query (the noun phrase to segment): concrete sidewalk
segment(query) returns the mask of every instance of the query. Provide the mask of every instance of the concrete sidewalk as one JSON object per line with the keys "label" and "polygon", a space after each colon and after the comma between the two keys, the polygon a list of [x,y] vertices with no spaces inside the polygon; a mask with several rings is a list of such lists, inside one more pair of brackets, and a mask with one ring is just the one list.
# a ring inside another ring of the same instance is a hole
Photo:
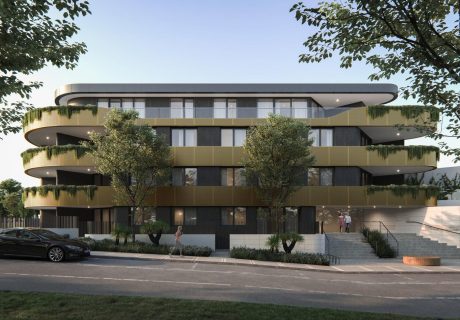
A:
{"label": "concrete sidewalk", "polygon": [[229,265],[252,266],[294,270],[356,274],[388,273],[389,274],[401,273],[454,274],[460,274],[460,259],[443,259],[440,266],[410,266],[402,264],[402,259],[384,259],[362,260],[355,259],[351,260],[342,259],[339,265],[326,266],[286,263],[251,260],[237,259],[226,257],[202,257],[182,256],[184,257],[153,254],[144,254],[130,253],[112,252],[92,251],[91,256],[95,258],[114,259],[130,259],[187,263],[196,263]]}

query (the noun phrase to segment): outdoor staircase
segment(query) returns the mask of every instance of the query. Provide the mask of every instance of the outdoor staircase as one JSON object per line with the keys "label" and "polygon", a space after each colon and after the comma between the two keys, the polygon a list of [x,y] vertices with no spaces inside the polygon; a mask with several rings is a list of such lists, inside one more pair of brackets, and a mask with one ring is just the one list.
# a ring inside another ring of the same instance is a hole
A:
{"label": "outdoor staircase", "polygon": [[326,233],[329,240],[329,254],[340,257],[342,259],[361,259],[366,260],[379,259],[374,253],[372,248],[362,235],[361,233]]}
{"label": "outdoor staircase", "polygon": [[417,235],[414,233],[393,233],[399,243],[399,256],[401,257],[406,255],[427,256],[439,256],[442,258],[460,258],[460,249],[455,246],[451,246],[446,244]]}

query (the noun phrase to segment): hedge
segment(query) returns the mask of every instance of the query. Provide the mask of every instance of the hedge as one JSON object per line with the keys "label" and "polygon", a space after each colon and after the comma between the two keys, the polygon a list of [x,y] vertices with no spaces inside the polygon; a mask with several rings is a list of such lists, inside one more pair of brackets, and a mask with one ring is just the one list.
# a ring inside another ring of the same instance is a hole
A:
{"label": "hedge", "polygon": [[235,247],[230,250],[230,257],[238,259],[258,260],[263,261],[270,261],[290,263],[304,264],[323,265],[330,265],[329,257],[323,254],[301,253],[293,253],[287,254],[283,252],[273,252],[268,249],[253,249],[245,247]]}

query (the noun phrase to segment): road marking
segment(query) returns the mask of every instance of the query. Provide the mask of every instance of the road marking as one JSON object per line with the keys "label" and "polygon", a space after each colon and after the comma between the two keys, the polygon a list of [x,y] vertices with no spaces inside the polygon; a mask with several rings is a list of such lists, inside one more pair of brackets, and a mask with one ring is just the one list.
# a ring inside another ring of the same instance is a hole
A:
{"label": "road marking", "polygon": [[417,266],[411,266],[411,267],[425,271],[429,271],[432,272],[433,270],[428,269]]}
{"label": "road marking", "polygon": [[331,266],[331,268],[336,269],[334,270],[342,271],[343,273],[344,270],[335,266]]}
{"label": "road marking", "polygon": [[400,272],[404,270],[400,269],[390,266],[383,266],[386,268],[391,269],[389,270]]}
{"label": "road marking", "polygon": [[450,267],[444,266],[440,266],[443,268],[455,271],[460,271],[460,269],[458,269]]}
{"label": "road marking", "polygon": [[198,263],[194,263],[193,268],[192,266],[192,270],[195,270],[196,266],[197,268]]}
{"label": "road marking", "polygon": [[365,271],[373,271],[373,270],[364,266],[358,266],[361,268]]}
{"label": "road marking", "polygon": [[289,291],[293,291],[297,292],[301,290],[297,289],[283,288],[277,287],[273,287],[257,286],[245,285],[246,288],[266,289],[273,290]]}
{"label": "road marking", "polygon": [[11,275],[31,277],[57,278],[85,279],[98,280],[119,281],[134,282],[138,282],[159,283],[182,284],[194,285],[217,286],[221,286],[230,287],[232,284],[224,283],[202,282],[179,281],[163,280],[134,279],[128,278],[119,278],[97,277],[78,276],[58,275],[36,274],[13,273],[1,273],[7,275]]}

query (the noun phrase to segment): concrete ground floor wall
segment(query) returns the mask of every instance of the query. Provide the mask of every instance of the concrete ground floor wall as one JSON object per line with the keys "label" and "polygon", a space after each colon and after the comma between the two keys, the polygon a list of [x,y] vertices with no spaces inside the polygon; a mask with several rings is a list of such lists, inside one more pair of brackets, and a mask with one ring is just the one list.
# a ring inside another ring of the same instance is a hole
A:
{"label": "concrete ground floor wall", "polygon": [[[266,241],[271,234],[230,234],[230,248],[237,247],[245,247],[257,249],[267,249]],[[323,253],[325,253],[325,234],[303,234],[304,240],[296,243],[293,252]],[[282,247],[280,244],[279,251],[284,252]]]}

